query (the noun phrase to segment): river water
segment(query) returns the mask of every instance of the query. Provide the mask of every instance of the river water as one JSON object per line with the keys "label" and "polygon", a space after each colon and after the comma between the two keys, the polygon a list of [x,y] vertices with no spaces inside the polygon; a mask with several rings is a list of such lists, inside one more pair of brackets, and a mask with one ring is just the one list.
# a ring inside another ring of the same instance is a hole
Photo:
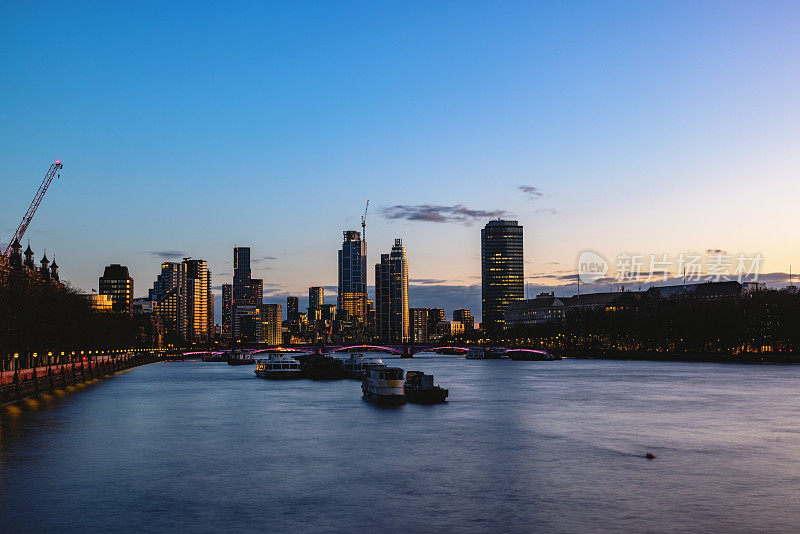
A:
{"label": "river water", "polygon": [[784,366],[584,360],[545,362],[422,357],[414,360],[386,360],[403,368],[430,371],[451,394],[446,405],[380,408],[361,400],[358,381],[270,381],[254,378],[252,367],[189,361],[146,365],[84,387],[0,412],[0,532],[253,532],[495,532],[664,532],[800,532],[800,366]]}

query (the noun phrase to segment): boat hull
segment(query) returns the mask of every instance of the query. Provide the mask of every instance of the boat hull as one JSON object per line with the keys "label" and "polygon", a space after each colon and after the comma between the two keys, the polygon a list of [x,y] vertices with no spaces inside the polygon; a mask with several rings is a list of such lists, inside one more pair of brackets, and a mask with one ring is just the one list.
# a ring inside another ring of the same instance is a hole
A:
{"label": "boat hull", "polygon": [[363,386],[362,388],[362,393],[364,399],[375,404],[384,405],[402,405],[406,403],[406,399],[404,395],[380,395],[371,391]]}
{"label": "boat hull", "polygon": [[425,404],[432,404],[445,403],[449,392],[445,389],[437,386],[432,388],[414,389],[406,388],[405,393],[406,401],[410,403]]}
{"label": "boat hull", "polygon": [[254,372],[257,377],[266,379],[277,380],[296,379],[301,378],[301,372],[298,370],[280,370],[268,371],[258,370]]}

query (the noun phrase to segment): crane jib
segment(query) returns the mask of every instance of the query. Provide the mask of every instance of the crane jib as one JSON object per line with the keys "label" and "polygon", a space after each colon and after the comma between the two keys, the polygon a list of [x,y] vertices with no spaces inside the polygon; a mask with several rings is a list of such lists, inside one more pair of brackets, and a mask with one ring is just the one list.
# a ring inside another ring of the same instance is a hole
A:
{"label": "crane jib", "polygon": [[64,167],[59,160],[49,166],[48,171],[39,187],[35,196],[21,222],[14,234],[11,238],[3,254],[7,257],[14,241],[19,240],[21,241],[40,204],[56,173],[60,169]]}

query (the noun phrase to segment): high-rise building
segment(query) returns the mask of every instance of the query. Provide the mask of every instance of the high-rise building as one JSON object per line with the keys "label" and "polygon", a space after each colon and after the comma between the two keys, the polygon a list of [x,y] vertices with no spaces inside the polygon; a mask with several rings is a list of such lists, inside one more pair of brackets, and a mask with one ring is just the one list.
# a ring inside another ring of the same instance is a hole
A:
{"label": "high-rise building", "polygon": [[336,312],[334,304],[323,304],[320,309],[321,320],[331,323],[335,320],[335,316]]}
{"label": "high-rise building", "polygon": [[309,294],[308,317],[309,321],[314,322],[321,320],[321,311],[324,300],[324,288],[316,286],[309,288]]}
{"label": "high-rise building", "polygon": [[252,293],[250,287],[251,276],[250,259],[250,247],[234,247],[233,252],[234,271],[233,278],[233,302],[234,306],[241,304],[252,304]]}
{"label": "high-rise building", "polygon": [[471,310],[465,309],[460,308],[453,311],[453,321],[459,322],[464,325],[464,331],[470,331],[474,329],[474,319],[471,314]]}
{"label": "high-rise building", "polygon": [[103,276],[99,278],[99,294],[109,295],[112,300],[112,311],[116,313],[132,314],[133,293],[133,280],[129,275],[128,267],[117,264],[112,264],[105,267]]}
{"label": "high-rise building", "polygon": [[263,302],[263,279],[250,279],[250,305],[260,306]]}
{"label": "high-rise building", "polygon": [[436,331],[437,326],[439,322],[445,322],[445,313],[444,309],[438,308],[428,308],[428,321],[427,330],[429,337],[432,333]]}
{"label": "high-rise building", "polygon": [[343,231],[344,238],[341,250],[338,253],[338,283],[337,310],[348,317],[357,321],[363,321],[366,313],[367,287],[367,277],[366,242],[360,239],[360,233],[356,231]]}
{"label": "high-rise building", "polygon": [[186,340],[188,327],[187,313],[186,278],[186,263],[164,262],[161,267],[161,274],[158,275],[153,288],[149,291],[150,299],[155,303],[154,307],[162,325],[165,336],[167,342],[177,344]]}
{"label": "high-rise building", "polygon": [[379,339],[383,341],[404,343],[409,341],[409,294],[408,287],[409,269],[405,251],[401,239],[396,239],[390,253],[381,255],[381,263],[375,265],[375,301],[377,332]]}
{"label": "high-rise building", "polygon": [[206,260],[192,259],[186,258],[183,262],[185,266],[186,280],[187,337],[188,341],[208,341],[213,335],[213,317],[209,322],[209,299],[213,303],[211,296],[211,279]]}
{"label": "high-rise building", "polygon": [[481,231],[482,282],[482,328],[490,333],[504,329],[504,315],[511,302],[524,299],[523,227],[514,220],[498,220],[489,221]]}
{"label": "high-rise building", "polygon": [[424,308],[409,308],[409,318],[411,334],[411,340],[415,343],[423,343],[428,341],[428,309]]}
{"label": "high-rise building", "polygon": [[299,319],[299,301],[298,297],[288,296],[287,299],[287,321],[292,324],[298,323]]}
{"label": "high-rise building", "polygon": [[261,308],[253,305],[245,304],[234,305],[233,330],[233,338],[238,341],[251,342],[259,342],[263,340],[262,325]]}
{"label": "high-rise building", "polygon": [[270,345],[278,345],[282,343],[282,308],[281,304],[263,304],[261,308],[262,336],[262,341]]}
{"label": "high-rise building", "polygon": [[221,307],[222,313],[222,325],[221,334],[223,338],[231,338],[233,331],[233,284],[223,284],[222,287]]}

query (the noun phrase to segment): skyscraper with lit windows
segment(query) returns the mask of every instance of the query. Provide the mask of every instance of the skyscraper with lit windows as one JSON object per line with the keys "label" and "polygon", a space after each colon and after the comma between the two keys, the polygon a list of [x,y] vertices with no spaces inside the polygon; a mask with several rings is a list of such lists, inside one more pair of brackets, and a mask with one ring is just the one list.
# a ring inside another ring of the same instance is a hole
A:
{"label": "skyscraper with lit windows", "polygon": [[361,240],[359,231],[343,231],[344,238],[341,250],[338,251],[338,278],[337,313],[344,313],[350,318],[360,322],[364,320],[366,311],[367,289],[367,275],[366,242]]}
{"label": "skyscraper with lit windows", "polygon": [[381,263],[375,265],[375,302],[377,333],[380,341],[405,343],[409,341],[409,291],[408,286],[409,272],[408,261],[401,239],[396,239],[390,253],[381,255]]}
{"label": "skyscraper with lit windows", "polygon": [[117,264],[113,264],[105,267],[103,276],[99,278],[99,294],[109,295],[112,300],[112,311],[116,313],[120,313],[131,315],[132,311],[133,293],[133,280],[129,275],[128,267]]}
{"label": "skyscraper with lit windows", "polygon": [[489,332],[501,331],[504,327],[504,315],[511,302],[524,299],[523,229],[516,220],[504,220],[498,219],[488,222],[481,232],[482,288],[482,328]]}

